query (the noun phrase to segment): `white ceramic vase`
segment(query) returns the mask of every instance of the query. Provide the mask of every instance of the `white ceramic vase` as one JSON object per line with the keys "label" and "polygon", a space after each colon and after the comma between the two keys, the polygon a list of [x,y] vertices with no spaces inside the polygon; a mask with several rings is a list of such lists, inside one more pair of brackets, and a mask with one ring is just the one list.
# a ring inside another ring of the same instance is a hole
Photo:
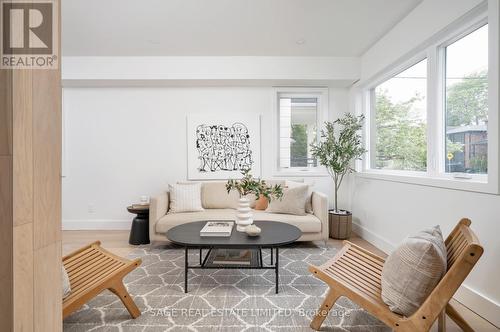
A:
{"label": "white ceramic vase", "polygon": [[244,232],[245,232],[247,226],[251,225],[253,222],[253,215],[252,210],[250,207],[250,202],[248,198],[247,197],[243,197],[239,199],[239,201],[236,215],[236,219],[237,231]]}

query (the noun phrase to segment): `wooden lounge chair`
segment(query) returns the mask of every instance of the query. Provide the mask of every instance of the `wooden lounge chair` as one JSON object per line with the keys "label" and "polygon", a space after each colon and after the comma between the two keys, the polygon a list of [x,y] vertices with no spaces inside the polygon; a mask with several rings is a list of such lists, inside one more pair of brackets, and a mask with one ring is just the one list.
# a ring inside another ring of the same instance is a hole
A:
{"label": "wooden lounge chair", "polygon": [[84,304],[96,296],[104,290],[108,289],[119,297],[133,318],[139,317],[141,313],[130,296],[123,283],[123,278],[129,273],[141,264],[141,259],[136,259],[131,261],[115,255],[100,247],[100,240],[86,246],[64,257],[63,258],[63,264],[67,271],[69,277],[71,288],[71,294],[63,300],[63,319],[78,309]]}
{"label": "wooden lounge chair", "polygon": [[450,234],[445,242],[447,250],[447,272],[418,310],[408,318],[390,311],[387,305],[381,300],[381,272],[385,259],[374,254],[348,241],[344,241],[344,246],[333,259],[318,267],[310,265],[309,270],[317,277],[329,285],[329,292],[310,325],[314,330],[319,330],[328,313],[340,296],[347,297],[396,331],[428,331],[438,318],[438,331],[445,331],[445,313],[451,318],[465,331],[474,331],[469,325],[458,313],[449,302],[452,297],[482,255],[483,249],[475,235],[469,227],[472,222],[468,219],[462,219]]}

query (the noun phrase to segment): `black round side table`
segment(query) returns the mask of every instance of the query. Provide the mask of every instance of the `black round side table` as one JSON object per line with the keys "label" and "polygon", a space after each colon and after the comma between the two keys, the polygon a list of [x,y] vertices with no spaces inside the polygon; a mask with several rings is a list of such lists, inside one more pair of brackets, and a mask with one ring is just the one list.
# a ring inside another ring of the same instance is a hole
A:
{"label": "black round side table", "polygon": [[137,215],[133,220],[129,238],[129,244],[135,245],[146,244],[150,244],[149,235],[149,206],[139,207],[130,206],[126,208],[129,212]]}

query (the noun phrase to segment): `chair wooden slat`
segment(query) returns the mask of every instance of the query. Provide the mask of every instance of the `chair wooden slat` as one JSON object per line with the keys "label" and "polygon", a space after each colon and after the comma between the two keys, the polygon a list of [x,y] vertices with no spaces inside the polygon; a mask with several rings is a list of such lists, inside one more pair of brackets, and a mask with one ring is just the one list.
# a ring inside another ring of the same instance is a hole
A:
{"label": "chair wooden slat", "polygon": [[89,250],[84,253],[77,259],[70,262],[65,263],[65,268],[67,269],[68,273],[72,271],[74,269],[79,267],[87,262],[92,260],[99,255],[98,251],[94,250]]}
{"label": "chair wooden slat", "polygon": [[63,300],[63,318],[68,316],[104,290],[109,289],[119,297],[133,318],[137,318],[141,313],[133,301],[128,292],[123,284],[123,278],[129,273],[141,264],[141,259],[136,259],[131,261],[117,256],[100,247],[100,242],[98,241],[81,248],[63,258],[63,264],[67,270],[68,275],[71,287],[71,294]]}
{"label": "chair wooden slat", "polygon": [[465,241],[460,244],[460,245],[453,253],[448,259],[448,267],[450,267],[455,263],[458,258],[466,248],[467,244],[467,242]]}
{"label": "chair wooden slat", "polygon": [[97,255],[93,255],[91,259],[82,260],[80,264],[74,266],[73,265],[71,269],[66,268],[68,275],[70,279],[75,277],[80,274],[81,274],[82,271],[86,271],[91,267],[97,263],[101,262],[107,258],[102,256]]}
{"label": "chair wooden slat", "polygon": [[376,282],[380,282],[381,271],[377,271],[372,269],[369,264],[365,264],[365,265],[360,261],[349,259],[346,255],[346,259],[339,260],[339,264],[344,264],[354,269],[360,273],[364,274],[371,279]]}
{"label": "chair wooden slat", "polygon": [[339,260],[337,264],[337,267],[344,270],[348,271],[355,276],[358,280],[364,284],[366,284],[376,287],[377,284],[380,284],[380,274],[378,277],[371,275],[369,270],[362,267],[350,265],[346,260]]}
{"label": "chair wooden slat", "polygon": [[103,271],[100,273],[95,275],[81,283],[76,286],[75,295],[77,295],[83,292],[92,287],[97,283],[98,283],[114,273],[114,272],[118,270],[119,269],[111,269]]}
{"label": "chair wooden slat", "polygon": [[345,258],[352,258],[352,259],[362,263],[362,264],[367,266],[367,268],[375,272],[376,273],[380,273],[382,269],[382,265],[379,264],[375,262],[368,260],[366,260],[363,256],[351,253],[352,252],[347,252],[345,256],[347,257]]}
{"label": "chair wooden slat", "polygon": [[367,283],[358,275],[354,275],[348,270],[347,270],[341,266],[337,265],[330,269],[335,275],[342,276],[350,281],[351,285],[355,287],[359,290],[364,292],[368,292],[376,297],[380,297],[380,288],[378,289],[371,284]]}
{"label": "chair wooden slat", "polygon": [[463,245],[461,244],[467,243],[467,242],[464,236],[463,237],[460,233],[455,237],[454,237],[450,244],[447,248],[447,256],[449,257],[458,250]]}
{"label": "chair wooden slat", "polygon": [[70,280],[75,287],[76,288],[78,288],[82,286],[82,285],[86,285],[93,280],[97,279],[100,275],[103,275],[109,272],[113,272],[113,271],[118,269],[120,266],[118,262],[109,261],[103,264],[101,270],[91,271],[91,273],[87,273],[82,275],[79,279],[74,280],[74,282]]}
{"label": "chair wooden slat", "polygon": [[101,274],[103,274],[111,270],[112,272],[116,268],[120,267],[121,264],[112,260],[106,260],[100,262],[89,270],[82,271],[78,277],[74,279],[70,279],[70,282],[76,286],[74,287],[78,287],[79,285],[87,283],[89,279],[94,279]]}
{"label": "chair wooden slat", "polygon": [[67,264],[73,261],[78,259],[82,256],[94,251],[93,249],[95,245],[100,245],[100,241],[97,241],[79,249],[75,251],[70,254],[63,257],[63,261]]}
{"label": "chair wooden slat", "polygon": [[470,228],[470,219],[462,219],[453,230],[445,241],[447,251],[448,271],[417,311],[409,317],[404,317],[390,311],[388,307],[381,298],[381,276],[384,259],[352,243],[345,241],[344,246],[333,258],[320,266],[310,266],[309,270],[317,277],[329,285],[329,292],[311,323],[311,328],[319,330],[325,318],[337,299],[341,296],[346,296],[396,331],[428,331],[435,320],[439,318],[442,328],[445,313],[459,325],[467,330],[472,330],[461,316],[448,303],[456,291],[482,255],[483,251],[476,236]]}
{"label": "chair wooden slat", "polygon": [[365,290],[363,286],[359,284],[347,275],[344,273],[340,273],[337,271],[331,269],[323,270],[323,274],[324,273],[333,279],[336,279],[345,283],[351,287],[357,290],[359,295],[361,295],[366,298],[369,298],[371,301],[378,302],[380,297],[376,294],[376,292],[369,290]]}

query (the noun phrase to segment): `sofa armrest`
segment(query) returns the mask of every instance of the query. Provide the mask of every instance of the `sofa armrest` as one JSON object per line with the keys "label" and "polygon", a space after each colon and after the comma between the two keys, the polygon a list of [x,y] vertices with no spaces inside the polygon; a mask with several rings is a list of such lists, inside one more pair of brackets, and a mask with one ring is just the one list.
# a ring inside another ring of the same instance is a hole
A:
{"label": "sofa armrest", "polygon": [[312,192],[312,206],[313,212],[316,217],[320,219],[322,225],[321,229],[321,233],[322,239],[326,241],[328,239],[329,235],[328,209],[328,198],[325,194],[318,192]]}
{"label": "sofa armrest", "polygon": [[149,232],[151,243],[155,233],[155,228],[157,221],[167,214],[169,207],[169,192],[164,192],[158,196],[152,197],[150,201],[149,222]]}

